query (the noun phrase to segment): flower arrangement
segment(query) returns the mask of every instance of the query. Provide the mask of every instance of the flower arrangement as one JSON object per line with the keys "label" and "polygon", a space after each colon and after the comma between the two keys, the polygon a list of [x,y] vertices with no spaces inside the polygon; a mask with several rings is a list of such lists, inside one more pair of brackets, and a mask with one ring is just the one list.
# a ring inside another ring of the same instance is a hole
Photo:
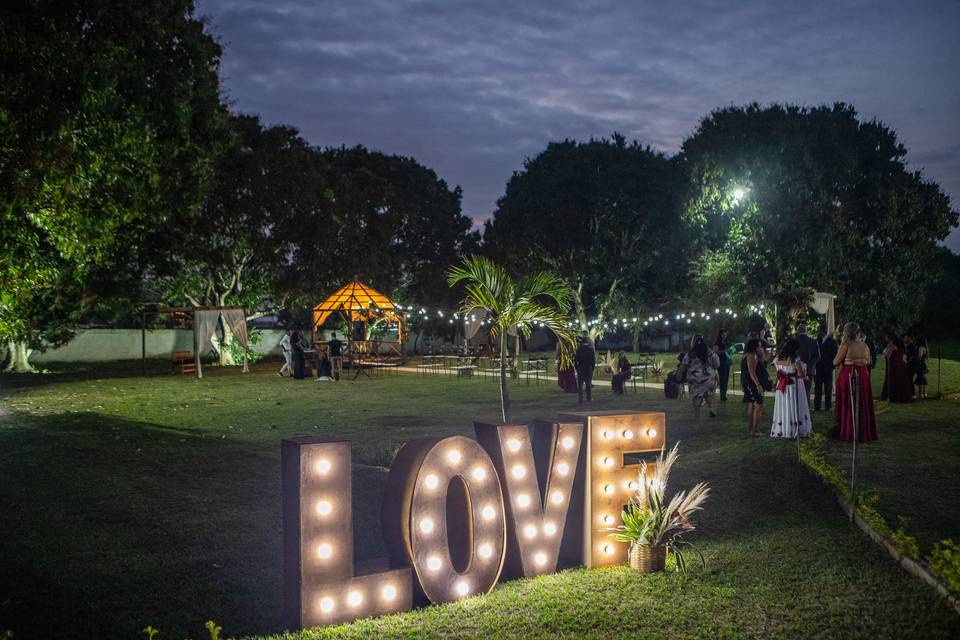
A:
{"label": "flower arrangement", "polygon": [[651,478],[647,481],[647,464],[645,460],[640,464],[638,489],[621,515],[623,524],[611,530],[611,539],[630,544],[631,567],[647,572],[662,570],[665,554],[668,549],[673,553],[678,571],[685,574],[687,567],[686,550],[691,550],[699,556],[702,566],[706,563],[701,552],[682,536],[696,528],[691,519],[693,513],[702,509],[703,502],[709,497],[710,489],[706,483],[697,483],[689,492],[681,491],[667,501],[665,495],[669,474],[678,456],[678,442],[666,456],[661,452]]}
{"label": "flower arrangement", "polygon": [[663,360],[657,360],[652,363],[651,369],[651,376],[655,381],[659,381],[663,377],[664,373],[664,364]]}

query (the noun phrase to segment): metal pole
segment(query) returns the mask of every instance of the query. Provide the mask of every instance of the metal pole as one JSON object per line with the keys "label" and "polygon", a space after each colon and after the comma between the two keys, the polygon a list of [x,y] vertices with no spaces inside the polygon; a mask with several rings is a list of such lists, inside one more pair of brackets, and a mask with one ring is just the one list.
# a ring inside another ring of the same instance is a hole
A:
{"label": "metal pole", "polygon": [[857,444],[859,436],[859,408],[858,404],[859,398],[859,376],[857,370],[854,368],[851,375],[851,387],[853,430],[853,443],[850,486],[851,500],[850,521],[853,522],[856,505],[855,481],[856,479],[856,462]]}
{"label": "metal pole", "polygon": [[192,314],[192,329],[193,345],[195,356],[196,374],[196,378],[201,380],[202,376],[201,364],[196,331],[196,310],[194,310]]}
{"label": "metal pole", "polygon": [[145,344],[146,328],[146,311],[143,311],[142,316],[142,371],[143,375],[146,375],[146,348]]}

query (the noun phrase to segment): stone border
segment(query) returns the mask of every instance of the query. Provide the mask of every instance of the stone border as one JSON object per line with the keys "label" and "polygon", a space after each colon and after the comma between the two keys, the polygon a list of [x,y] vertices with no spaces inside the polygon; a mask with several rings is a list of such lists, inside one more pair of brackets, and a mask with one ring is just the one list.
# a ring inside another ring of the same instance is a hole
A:
{"label": "stone border", "polygon": [[[856,511],[851,504],[832,487],[823,483],[834,495],[843,512],[849,520],[852,513],[854,523],[872,540],[883,549],[909,574],[925,582],[936,590],[955,610],[960,616],[960,599],[951,594],[942,582],[936,577],[920,562],[902,554],[887,537],[874,530]],[[812,475],[823,482],[821,477],[806,462],[800,461],[804,468]]]}

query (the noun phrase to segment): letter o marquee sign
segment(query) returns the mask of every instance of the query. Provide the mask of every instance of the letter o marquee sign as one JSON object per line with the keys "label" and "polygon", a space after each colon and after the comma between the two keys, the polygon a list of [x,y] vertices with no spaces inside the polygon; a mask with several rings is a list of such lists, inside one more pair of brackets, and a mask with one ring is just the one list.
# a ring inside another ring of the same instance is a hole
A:
{"label": "letter o marquee sign", "polygon": [[[506,535],[503,499],[499,478],[488,454],[476,441],[462,436],[454,436],[441,439],[431,438],[414,440],[403,447],[391,469],[384,501],[384,530],[393,565],[410,564],[414,569],[422,592],[428,600],[438,603],[455,601],[465,596],[488,592],[496,585],[502,569]],[[451,527],[463,535],[450,536]],[[394,508],[397,504],[402,508],[399,515]]]}

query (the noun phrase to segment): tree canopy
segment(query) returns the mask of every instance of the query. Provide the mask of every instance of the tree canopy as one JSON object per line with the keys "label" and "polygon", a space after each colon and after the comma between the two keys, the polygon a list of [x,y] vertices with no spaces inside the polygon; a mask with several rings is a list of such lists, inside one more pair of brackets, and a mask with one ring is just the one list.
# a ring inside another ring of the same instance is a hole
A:
{"label": "tree canopy", "polygon": [[681,286],[687,269],[674,261],[684,240],[679,210],[679,179],[671,160],[662,154],[615,134],[609,139],[580,142],[569,140],[549,144],[543,152],[525,162],[523,170],[512,175],[484,234],[485,250],[518,272],[546,269],[558,273],[572,290],[575,310],[582,323],[590,315],[602,318],[622,293],[650,304],[674,293]]}
{"label": "tree canopy", "polygon": [[61,307],[76,311],[83,302],[79,295],[91,271],[134,256],[147,229],[161,225],[172,211],[195,209],[201,204],[209,166],[227,141],[217,75],[221,49],[194,14],[190,0],[132,3],[117,0],[45,2],[37,0],[15,0],[0,7],[0,38],[4,43],[0,67],[0,336],[16,342],[34,345],[65,340],[70,333],[45,301],[58,298]]}
{"label": "tree canopy", "polygon": [[471,231],[472,221],[461,212],[461,191],[459,187],[452,188],[433,171],[411,158],[389,155],[359,146],[351,148],[331,148],[324,151],[324,182],[329,197],[325,205],[328,216],[323,221],[301,220],[291,238],[292,245],[288,287],[314,298],[330,293],[331,287],[356,277],[383,291],[404,299],[437,303],[452,303],[454,297],[445,285],[446,270],[461,254],[469,251],[478,244],[478,233]]}
{"label": "tree canopy", "polygon": [[730,107],[713,112],[683,144],[680,156],[690,184],[684,215],[700,228],[700,250],[692,265],[696,290],[726,292],[738,302],[766,299],[777,304],[781,324],[790,310],[799,310],[813,289],[837,293],[840,315],[873,327],[903,328],[916,318],[923,302],[924,284],[938,244],[957,223],[957,214],[939,187],[905,165],[906,150],[892,129],[877,121],[863,122],[852,107],[844,104],[811,108],[776,105],[761,107],[755,104],[745,107]]}

